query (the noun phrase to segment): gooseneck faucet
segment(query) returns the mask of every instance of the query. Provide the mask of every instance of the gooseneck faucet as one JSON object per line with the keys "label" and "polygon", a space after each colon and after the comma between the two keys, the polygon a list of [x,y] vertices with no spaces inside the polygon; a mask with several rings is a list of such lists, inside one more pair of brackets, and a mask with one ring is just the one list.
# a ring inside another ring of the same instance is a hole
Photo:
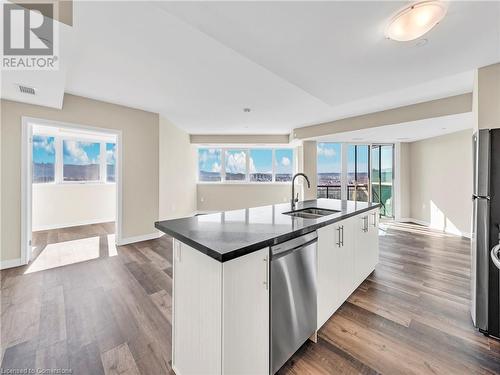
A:
{"label": "gooseneck faucet", "polygon": [[307,176],[303,173],[297,173],[293,176],[292,181],[292,190],[291,209],[292,211],[295,210],[296,204],[297,201],[298,203],[298,194],[297,192],[297,197],[295,197],[295,192],[294,187],[295,189],[294,183],[295,179],[299,176],[303,176],[307,183],[309,189],[310,187],[310,182]]}

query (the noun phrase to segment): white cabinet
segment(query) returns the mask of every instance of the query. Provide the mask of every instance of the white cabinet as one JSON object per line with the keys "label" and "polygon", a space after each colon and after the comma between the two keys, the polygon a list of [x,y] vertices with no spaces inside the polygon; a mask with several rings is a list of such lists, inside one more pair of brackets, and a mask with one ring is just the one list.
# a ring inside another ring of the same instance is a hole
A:
{"label": "white cabinet", "polygon": [[378,210],[372,210],[367,212],[318,229],[318,271],[317,275],[318,291],[318,308],[317,327],[320,328],[373,270],[378,262]]}
{"label": "white cabinet", "polygon": [[340,292],[338,264],[337,260],[339,257],[340,247],[337,243],[339,235],[339,226],[334,224],[318,229],[318,247],[317,260],[318,264],[317,281],[317,325],[318,329],[324,324],[338,307],[338,303]]}
{"label": "white cabinet", "polygon": [[349,218],[328,226],[318,229],[318,271],[317,275],[318,291],[318,312],[317,325],[319,329],[341,305],[345,301],[352,291],[354,284],[352,276],[354,271],[354,255],[353,251],[354,247],[353,235],[354,223],[353,219]]}
{"label": "white cabinet", "polygon": [[223,263],[223,374],[265,374],[269,372],[269,268],[269,248],[258,251]]}
{"label": "white cabinet", "polygon": [[378,246],[378,210],[373,210],[357,216],[355,217],[356,223],[354,230],[354,238],[355,242],[354,255],[354,273],[356,286],[362,283],[373,270],[378,262],[379,253]]}
{"label": "white cabinet", "polygon": [[269,374],[269,252],[268,248],[222,263],[174,239],[173,328],[173,369],[178,375],[201,374]]}
{"label": "white cabinet", "polygon": [[173,270],[174,274],[173,293],[173,368],[176,374],[221,374],[221,357],[222,339],[221,335],[222,291],[222,264],[206,255],[174,239],[174,253]]}

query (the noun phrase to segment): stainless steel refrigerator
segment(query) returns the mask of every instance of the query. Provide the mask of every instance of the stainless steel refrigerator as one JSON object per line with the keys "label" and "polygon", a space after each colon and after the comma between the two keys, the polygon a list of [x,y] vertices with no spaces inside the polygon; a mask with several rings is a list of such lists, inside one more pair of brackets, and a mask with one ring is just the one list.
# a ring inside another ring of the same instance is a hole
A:
{"label": "stainless steel refrigerator", "polygon": [[471,315],[475,327],[485,334],[496,337],[500,337],[500,283],[499,270],[491,255],[492,248],[499,244],[500,237],[500,129],[493,130],[481,129],[473,135],[473,204],[473,214],[471,246]]}

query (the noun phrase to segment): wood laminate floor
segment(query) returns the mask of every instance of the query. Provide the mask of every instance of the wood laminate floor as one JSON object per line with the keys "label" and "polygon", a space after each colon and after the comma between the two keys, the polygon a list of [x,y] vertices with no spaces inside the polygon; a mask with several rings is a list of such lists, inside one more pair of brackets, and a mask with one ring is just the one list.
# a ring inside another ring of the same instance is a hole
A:
{"label": "wood laminate floor", "polygon": [[[170,237],[115,248],[112,223],[107,223],[34,233],[37,258],[28,266],[1,271],[1,369],[71,369],[73,374],[171,374],[171,323],[172,253]],[[474,331],[469,316],[469,240],[442,234],[411,224],[384,224],[380,232],[380,262],[375,271],[320,330],[318,343],[307,342],[280,370],[280,374],[500,374],[500,343]]]}

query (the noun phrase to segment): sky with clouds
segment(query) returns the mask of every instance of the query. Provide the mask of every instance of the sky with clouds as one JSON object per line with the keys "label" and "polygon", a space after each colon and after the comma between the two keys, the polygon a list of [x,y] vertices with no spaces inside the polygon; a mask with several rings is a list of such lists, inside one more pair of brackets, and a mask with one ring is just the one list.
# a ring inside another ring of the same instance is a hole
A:
{"label": "sky with clouds", "polygon": [[[249,173],[272,173],[272,149],[252,149],[249,153]],[[221,149],[211,149],[201,148],[199,151],[199,170],[209,172],[220,172],[221,166]],[[226,150],[225,159],[225,167],[227,173],[245,173],[246,167],[246,153],[242,150]],[[275,151],[276,169],[276,173],[292,173],[293,150],[289,149],[278,149]]]}
{"label": "sky with clouds", "polygon": [[54,137],[50,137],[35,135],[33,138],[33,162],[38,163],[55,163]]}
{"label": "sky with clouds", "polygon": [[[99,164],[100,147],[99,143],[68,140],[63,140],[63,162],[67,164],[85,165],[90,164]],[[54,137],[49,136],[35,135],[33,138],[33,162],[38,163],[55,163],[55,152]],[[106,156],[107,164],[116,164],[116,145],[113,143],[106,143]]]}
{"label": "sky with clouds", "polygon": [[[341,173],[341,143],[317,143],[317,156],[318,160],[317,165],[318,173]],[[357,145],[357,172],[368,173],[369,157],[369,147],[366,145]],[[356,152],[355,145],[349,145],[348,148],[347,155],[348,173],[354,173],[356,160],[355,156]],[[382,157],[381,161],[382,165],[382,169],[392,168],[392,147],[383,147]]]}
{"label": "sky with clouds", "polygon": [[99,164],[100,144],[98,143],[93,143],[77,141],[69,140],[63,140],[63,160],[64,164],[82,165],[95,164]]}

